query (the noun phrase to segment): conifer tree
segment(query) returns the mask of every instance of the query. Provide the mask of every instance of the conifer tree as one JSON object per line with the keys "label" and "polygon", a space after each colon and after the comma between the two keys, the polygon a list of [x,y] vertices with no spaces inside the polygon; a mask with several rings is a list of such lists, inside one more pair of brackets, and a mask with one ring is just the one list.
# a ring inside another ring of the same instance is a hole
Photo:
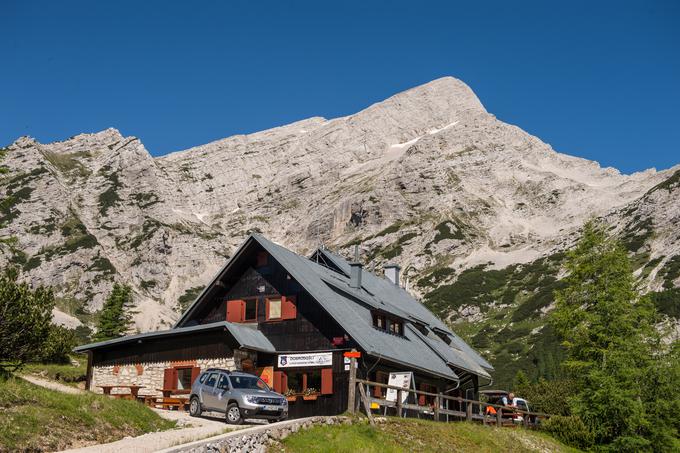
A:
{"label": "conifer tree", "polygon": [[98,320],[97,331],[93,338],[96,341],[103,341],[124,336],[128,331],[131,321],[131,313],[130,309],[132,302],[132,292],[130,286],[115,283],[110,294],[107,298]]}
{"label": "conifer tree", "polygon": [[680,426],[680,399],[677,388],[672,383],[673,376],[678,377],[678,362],[677,347],[667,347],[655,326],[659,319],[649,299],[640,295],[627,253],[618,242],[608,237],[602,228],[589,221],[578,244],[568,255],[566,266],[569,275],[565,278],[566,288],[556,292],[556,308],[552,315],[552,321],[567,350],[567,358],[563,364],[575,384],[575,395],[570,402],[572,413],[580,417],[593,434],[596,443],[617,451],[671,451],[680,446],[676,437]]}

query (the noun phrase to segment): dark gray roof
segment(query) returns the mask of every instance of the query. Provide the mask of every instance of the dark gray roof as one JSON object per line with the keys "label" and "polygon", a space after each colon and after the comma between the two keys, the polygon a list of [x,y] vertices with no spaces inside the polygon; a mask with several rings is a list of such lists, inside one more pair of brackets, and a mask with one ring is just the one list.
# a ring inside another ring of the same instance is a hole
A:
{"label": "dark gray roof", "polygon": [[275,349],[269,340],[255,326],[247,324],[239,324],[223,321],[214,323],[199,325],[188,327],[179,327],[167,330],[150,332],[141,334],[127,336],[110,340],[84,345],[74,348],[74,352],[82,352],[103,347],[114,345],[131,343],[143,340],[163,338],[216,330],[227,330],[241,347],[254,350],[274,353]]}
{"label": "dark gray roof", "polygon": [[[407,313],[407,317],[439,331],[449,337],[452,345],[474,360],[481,367],[488,370],[493,370],[493,366],[451,330],[448,326],[405,290],[385,278],[377,276],[371,272],[364,271],[362,275],[362,287],[367,291],[373,294],[385,304],[395,307],[394,314]],[[321,253],[345,274],[349,276],[350,264],[340,256],[322,247],[315,253]]]}

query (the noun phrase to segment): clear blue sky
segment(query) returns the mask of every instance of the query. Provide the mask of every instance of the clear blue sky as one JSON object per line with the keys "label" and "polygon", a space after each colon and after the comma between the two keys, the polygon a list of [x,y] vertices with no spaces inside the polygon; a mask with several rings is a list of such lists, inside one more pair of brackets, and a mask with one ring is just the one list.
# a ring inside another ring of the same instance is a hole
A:
{"label": "clear blue sky", "polygon": [[123,134],[139,136],[152,154],[159,155],[239,133],[252,132],[316,115],[329,118],[353,113],[395,93],[445,75],[460,78],[472,87],[490,112],[502,120],[517,125],[552,145],[558,151],[594,159],[628,173],[649,167],[666,168],[680,162],[680,1],[576,1],[418,2],[337,1],[333,2],[253,1],[154,1],[51,1],[7,0],[0,2],[0,144],[4,145],[25,134],[46,142],[116,126]]}

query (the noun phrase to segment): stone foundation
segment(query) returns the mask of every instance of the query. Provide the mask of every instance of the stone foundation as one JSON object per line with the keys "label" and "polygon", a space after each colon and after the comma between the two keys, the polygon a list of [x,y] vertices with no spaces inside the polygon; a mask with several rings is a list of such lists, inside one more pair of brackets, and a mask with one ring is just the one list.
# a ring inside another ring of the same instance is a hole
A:
{"label": "stone foundation", "polygon": [[[270,450],[278,451],[282,449],[280,441],[289,435],[313,426],[343,424],[366,423],[364,419],[336,416],[319,416],[302,419],[280,422],[270,425],[263,425],[232,432],[204,440],[169,448],[159,453],[230,453],[235,452],[264,453]],[[377,417],[375,422],[385,422],[383,418]]]}
{"label": "stone foundation", "polygon": [[[158,389],[163,388],[165,369],[180,366],[195,366],[203,370],[214,367],[232,370],[241,370],[241,362],[247,358],[254,362],[257,354],[235,349],[233,357],[188,360],[156,362],[150,362],[92,367],[92,377],[89,390],[99,394],[104,392],[99,386],[106,385],[139,385],[145,387],[139,390],[139,395],[162,396]],[[111,394],[122,394],[129,393],[128,389],[119,389],[113,388]]]}

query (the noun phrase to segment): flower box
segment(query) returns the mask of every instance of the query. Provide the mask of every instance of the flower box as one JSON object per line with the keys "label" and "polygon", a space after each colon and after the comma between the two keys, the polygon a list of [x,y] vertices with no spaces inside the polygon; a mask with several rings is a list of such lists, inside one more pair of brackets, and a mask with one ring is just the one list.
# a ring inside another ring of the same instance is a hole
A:
{"label": "flower box", "polygon": [[317,400],[318,396],[318,394],[311,394],[307,395],[303,395],[303,399],[306,401],[310,401]]}

